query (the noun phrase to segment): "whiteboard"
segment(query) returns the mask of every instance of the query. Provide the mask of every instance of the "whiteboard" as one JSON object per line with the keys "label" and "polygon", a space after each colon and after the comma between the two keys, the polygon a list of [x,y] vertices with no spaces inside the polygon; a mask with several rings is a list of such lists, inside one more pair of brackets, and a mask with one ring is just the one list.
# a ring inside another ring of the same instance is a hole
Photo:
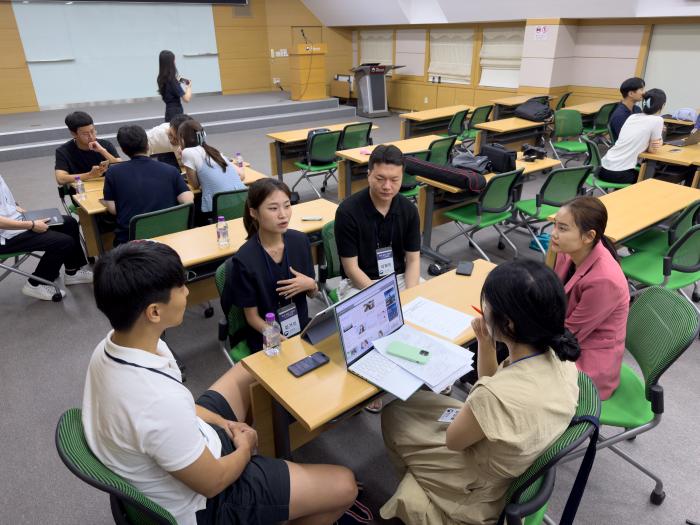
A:
{"label": "whiteboard", "polygon": [[644,75],[646,89],[659,88],[665,91],[667,96],[667,103],[662,113],[671,113],[680,108],[686,107],[700,109],[700,69],[698,65],[700,57],[700,24],[685,24],[683,25],[655,25],[653,29],[649,52]]}
{"label": "whiteboard", "polygon": [[[72,6],[61,3],[41,4],[42,16],[35,16],[36,12],[35,6],[30,7],[26,4],[14,4],[14,11],[17,24],[21,30],[21,37],[27,62],[49,62],[61,60],[71,60],[75,58],[69,27],[68,12]],[[83,38],[89,38],[86,33]]]}

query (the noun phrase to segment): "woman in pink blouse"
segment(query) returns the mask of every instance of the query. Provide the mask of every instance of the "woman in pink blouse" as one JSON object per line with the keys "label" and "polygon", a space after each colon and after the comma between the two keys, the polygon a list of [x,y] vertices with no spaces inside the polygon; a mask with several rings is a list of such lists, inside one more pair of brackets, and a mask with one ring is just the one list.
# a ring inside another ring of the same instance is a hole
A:
{"label": "woman in pink blouse", "polygon": [[577,363],[578,368],[589,375],[598,388],[601,399],[608,399],[618,386],[621,363],[625,348],[626,326],[630,299],[628,285],[617,259],[615,249],[604,235],[607,219],[607,210],[600,200],[594,197],[578,197],[560,208],[556,216],[550,242],[552,251],[557,254],[555,271],[562,281],[568,300],[566,319],[566,327],[574,333],[580,344],[581,355]]}

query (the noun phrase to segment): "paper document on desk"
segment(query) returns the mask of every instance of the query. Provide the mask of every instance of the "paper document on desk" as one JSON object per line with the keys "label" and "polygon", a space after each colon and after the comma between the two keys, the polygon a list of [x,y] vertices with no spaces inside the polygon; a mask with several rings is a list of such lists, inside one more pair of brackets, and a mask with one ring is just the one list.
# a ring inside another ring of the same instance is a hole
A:
{"label": "paper document on desk", "polygon": [[[389,335],[373,341],[374,348],[388,359],[395,363],[418,378],[435,391],[442,385],[441,391],[444,387],[446,382],[452,378],[452,382],[471,369],[472,352],[450,342],[424,333],[408,325],[404,325],[397,331]],[[425,365],[412,362],[397,356],[391,355],[387,352],[389,344],[394,341],[400,341],[407,344],[430,352],[430,359]]]}
{"label": "paper document on desk", "polygon": [[472,316],[422,297],[418,297],[409,303],[403,306],[402,310],[404,316],[404,320],[428,330],[434,333],[439,334],[450,340],[454,340],[465,330],[471,326]]}

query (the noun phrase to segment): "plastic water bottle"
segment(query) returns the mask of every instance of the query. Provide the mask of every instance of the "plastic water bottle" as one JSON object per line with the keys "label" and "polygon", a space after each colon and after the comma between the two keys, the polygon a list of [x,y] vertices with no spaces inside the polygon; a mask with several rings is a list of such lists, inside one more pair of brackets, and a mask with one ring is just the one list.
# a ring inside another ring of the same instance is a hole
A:
{"label": "plastic water bottle", "polygon": [[217,239],[219,248],[225,248],[229,247],[229,243],[228,226],[224,216],[218,216],[217,224],[216,229],[217,235]]}
{"label": "plastic water bottle", "polygon": [[243,158],[240,152],[237,152],[235,156],[235,161],[236,165],[240,168],[242,168],[244,167],[244,163]]}
{"label": "plastic water bottle", "polygon": [[274,313],[267,313],[265,317],[266,325],[262,332],[263,340],[263,349],[266,355],[272,357],[278,355],[280,350],[281,335],[280,325],[276,322]]}
{"label": "plastic water bottle", "polygon": [[79,176],[75,176],[75,182],[76,200],[81,201],[85,200],[86,197],[84,185],[83,181],[81,180]]}

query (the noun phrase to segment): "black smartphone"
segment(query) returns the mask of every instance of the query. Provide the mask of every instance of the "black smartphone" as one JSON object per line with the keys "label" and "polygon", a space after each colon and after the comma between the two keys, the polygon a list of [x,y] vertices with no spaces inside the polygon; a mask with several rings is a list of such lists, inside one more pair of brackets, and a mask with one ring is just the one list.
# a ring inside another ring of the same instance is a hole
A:
{"label": "black smartphone", "polygon": [[300,377],[313,370],[329,362],[329,357],[322,352],[315,352],[315,353],[302,359],[299,361],[288,366],[289,372],[296,377]]}
{"label": "black smartphone", "polygon": [[470,276],[472,273],[474,265],[472,261],[463,261],[458,263],[458,265],[455,272],[459,275]]}

